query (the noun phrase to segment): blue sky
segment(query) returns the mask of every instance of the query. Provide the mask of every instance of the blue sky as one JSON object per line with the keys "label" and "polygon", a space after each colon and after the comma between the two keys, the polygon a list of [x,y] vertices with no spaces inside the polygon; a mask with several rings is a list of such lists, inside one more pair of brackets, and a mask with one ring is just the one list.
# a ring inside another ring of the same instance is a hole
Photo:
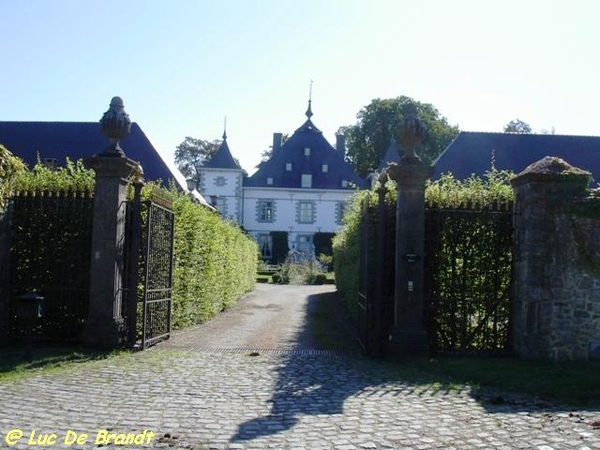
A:
{"label": "blue sky", "polygon": [[517,117],[531,124],[535,132],[554,129],[557,134],[600,135],[600,67],[599,58],[600,36],[600,3],[595,0],[544,1],[325,0],[119,0],[0,0],[0,120],[98,121],[114,94],[124,98],[126,110],[170,163],[176,146],[187,136],[211,140],[221,136],[226,115],[229,147],[247,171],[253,172],[262,151],[271,144],[273,132],[291,133],[304,122],[310,79],[313,83],[313,120],[332,144],[338,127],[355,123],[357,112],[374,98],[387,98],[404,95],[433,104],[452,123],[467,131],[501,131],[505,123]]}

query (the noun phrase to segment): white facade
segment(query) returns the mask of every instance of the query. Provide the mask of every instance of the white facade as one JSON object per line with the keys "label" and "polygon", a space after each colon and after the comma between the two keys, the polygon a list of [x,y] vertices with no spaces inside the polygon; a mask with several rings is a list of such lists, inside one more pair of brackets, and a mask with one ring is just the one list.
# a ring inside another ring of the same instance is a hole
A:
{"label": "white facade", "polygon": [[242,224],[242,203],[243,171],[239,169],[226,169],[202,168],[200,175],[200,184],[198,187],[199,192],[218,209],[222,217]]}

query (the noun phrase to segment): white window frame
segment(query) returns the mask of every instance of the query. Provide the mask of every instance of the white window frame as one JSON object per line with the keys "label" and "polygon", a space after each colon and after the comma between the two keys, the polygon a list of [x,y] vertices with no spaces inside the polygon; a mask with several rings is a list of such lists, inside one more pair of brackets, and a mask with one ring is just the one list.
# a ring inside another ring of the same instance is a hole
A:
{"label": "white window frame", "polygon": [[274,200],[258,200],[258,222],[265,223],[270,223],[274,222]]}
{"label": "white window frame", "polygon": [[314,222],[314,213],[315,215],[314,207],[314,203],[311,201],[299,201],[298,219],[298,223],[304,223],[309,224]]}
{"label": "white window frame", "polygon": [[292,163],[290,162],[286,162],[286,166],[285,167],[286,171],[292,171]]}

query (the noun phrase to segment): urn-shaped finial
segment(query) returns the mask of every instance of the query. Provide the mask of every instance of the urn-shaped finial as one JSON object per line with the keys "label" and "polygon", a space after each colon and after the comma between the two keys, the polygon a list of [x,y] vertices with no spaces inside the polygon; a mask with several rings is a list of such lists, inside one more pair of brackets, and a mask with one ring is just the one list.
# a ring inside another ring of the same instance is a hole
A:
{"label": "urn-shaped finial", "polygon": [[403,109],[404,118],[399,124],[396,129],[396,140],[401,143],[404,150],[404,154],[400,155],[401,159],[401,164],[420,164],[423,162],[415,152],[415,147],[421,143],[425,137],[426,133],[426,129],[424,123],[418,117],[415,103],[407,103]]}
{"label": "urn-shaped finial", "polygon": [[125,155],[119,144],[119,140],[126,136],[130,133],[131,123],[129,116],[125,111],[123,101],[120,97],[116,96],[112,98],[108,111],[107,109],[100,120],[101,130],[109,139],[111,143],[101,155],[108,156],[115,156],[124,157]]}

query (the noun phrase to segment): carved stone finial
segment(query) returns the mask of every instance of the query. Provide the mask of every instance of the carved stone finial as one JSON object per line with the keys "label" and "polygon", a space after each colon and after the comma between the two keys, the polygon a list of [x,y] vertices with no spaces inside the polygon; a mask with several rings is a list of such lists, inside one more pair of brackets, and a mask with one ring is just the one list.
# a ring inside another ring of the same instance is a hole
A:
{"label": "carved stone finial", "polygon": [[119,144],[119,140],[126,136],[130,133],[131,126],[131,122],[128,114],[125,112],[123,100],[119,97],[115,95],[112,99],[108,110],[103,115],[100,121],[102,131],[109,139],[111,143],[104,151],[101,155],[108,156],[113,156],[124,157],[125,155]]}
{"label": "carved stone finial", "polygon": [[401,143],[405,151],[401,158],[400,164],[422,164],[421,160],[415,151],[415,147],[422,142],[426,134],[426,129],[424,124],[417,116],[417,111],[415,103],[408,103],[403,107],[404,118],[396,128],[396,140]]}
{"label": "carved stone finial", "polygon": [[143,177],[144,173],[143,168],[140,162],[137,162],[137,163],[132,172],[132,181],[135,183],[143,183],[144,179]]}

